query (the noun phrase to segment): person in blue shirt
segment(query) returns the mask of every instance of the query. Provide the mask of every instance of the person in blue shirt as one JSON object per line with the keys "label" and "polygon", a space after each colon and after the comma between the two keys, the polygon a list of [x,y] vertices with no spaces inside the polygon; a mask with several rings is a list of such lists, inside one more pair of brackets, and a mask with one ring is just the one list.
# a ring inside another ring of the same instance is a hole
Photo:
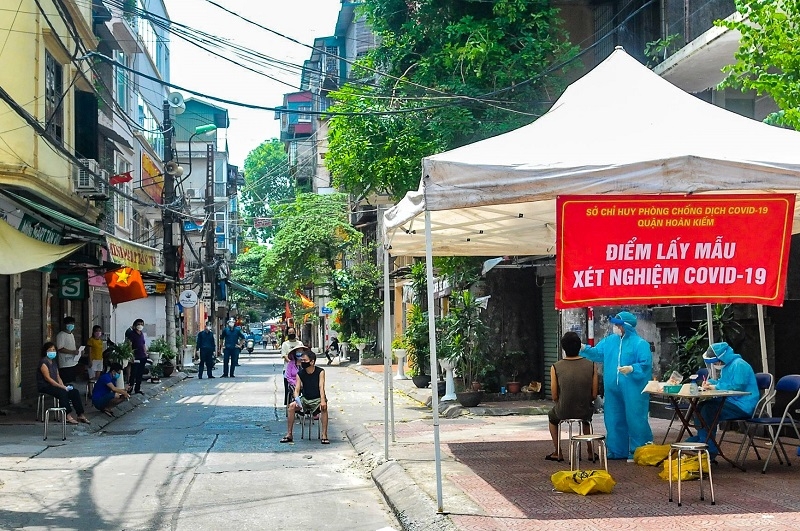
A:
{"label": "person in blue shirt", "polygon": [[100,375],[95,384],[92,394],[92,405],[110,417],[114,417],[112,409],[125,399],[129,399],[130,394],[124,389],[116,386],[123,369],[121,364],[115,362],[110,365],[109,371]]}
{"label": "person in blue shirt", "polygon": [[207,378],[215,378],[212,373],[214,365],[216,349],[216,345],[212,322],[207,322],[205,330],[199,332],[196,341],[196,351],[199,355],[198,379],[202,379],[204,370],[207,370]]}
{"label": "person in blue shirt", "polygon": [[635,329],[638,320],[631,312],[623,311],[608,319],[613,325],[613,334],[604,338],[594,347],[583,346],[580,355],[594,362],[604,364],[603,376],[604,388],[604,420],[606,428],[607,459],[631,459],[636,448],[652,442],[652,431],[648,421],[649,405],[649,394],[641,393],[648,381],[652,379],[652,354],[649,343],[638,335]]}
{"label": "person in blue shirt", "polygon": [[[759,391],[754,371],[750,365],[725,342],[713,343],[703,357],[704,362],[711,367],[710,374],[720,376],[716,378],[709,378],[702,386],[707,389],[742,391],[749,392],[747,395],[727,397],[723,404],[722,398],[714,398],[703,401],[699,403],[697,414],[701,415],[708,427],[712,422],[722,402],[723,406],[718,418],[718,422],[726,420],[746,418],[752,416],[759,398]],[[707,431],[696,418],[697,435],[687,438],[688,442],[708,442],[710,454],[715,457],[718,451],[715,441],[717,425],[713,426],[710,438]]]}
{"label": "person in blue shirt", "polygon": [[235,319],[231,317],[227,322],[227,326],[223,330],[220,336],[220,342],[224,345],[223,354],[223,373],[221,377],[225,378],[229,377],[235,377],[234,372],[237,365],[242,343],[246,338],[240,327],[235,326]]}

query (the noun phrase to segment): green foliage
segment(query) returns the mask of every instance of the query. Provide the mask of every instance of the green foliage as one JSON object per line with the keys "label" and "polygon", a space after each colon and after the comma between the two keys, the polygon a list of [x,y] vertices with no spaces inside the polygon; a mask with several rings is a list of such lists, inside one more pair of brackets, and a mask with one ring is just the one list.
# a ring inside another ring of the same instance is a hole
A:
{"label": "green foliage", "polygon": [[467,289],[480,279],[482,266],[485,259],[481,257],[459,256],[451,257],[434,257],[434,266],[439,276],[447,279],[452,291],[462,291]]}
{"label": "green foliage", "polygon": [[408,344],[408,350],[410,373],[413,376],[428,374],[430,371],[430,348],[428,324],[428,316],[427,312],[423,312],[419,305],[414,305],[409,314],[407,323],[406,336]]}
{"label": "green foliage", "polygon": [[331,301],[330,306],[339,310],[340,324],[341,330],[345,335],[356,334],[362,336],[367,336],[374,327],[382,313],[382,300],[377,289],[382,280],[382,272],[376,263],[375,245],[365,245],[356,243],[344,250],[348,267],[336,270],[331,273],[333,281],[329,290]]}
{"label": "green foliage", "polygon": [[408,344],[407,340],[404,335],[397,335],[393,340],[390,347],[394,350],[408,350]]}
{"label": "green foliage", "polygon": [[480,315],[482,309],[474,296],[466,290],[451,295],[451,306],[450,313],[442,319],[444,331],[443,343],[445,355],[454,362],[458,372],[463,378],[464,386],[470,386],[472,381],[478,381],[495,368],[488,360],[486,349],[489,334],[489,330]]}
{"label": "green foliage", "polygon": [[148,352],[157,352],[161,354],[161,358],[166,362],[171,362],[177,357],[177,353],[174,349],[170,347],[166,340],[162,336],[153,340],[148,348]]}
{"label": "green foliage", "polygon": [[131,362],[134,358],[134,351],[132,345],[128,339],[123,342],[118,344],[112,348],[108,358],[110,363],[116,362],[122,364],[126,361]]}
{"label": "green foliage", "polygon": [[[458,0],[422,0],[415,2],[395,0],[366,0],[361,8],[381,44],[359,61],[350,78],[372,78],[373,86],[349,85],[330,95],[336,102],[332,111],[385,113],[381,115],[333,117],[330,121],[330,147],[326,161],[336,185],[358,197],[373,192],[385,192],[397,200],[419,183],[419,160],[426,156],[512,130],[528,123],[547,108],[551,99],[563,89],[563,82],[558,73],[543,76],[530,83],[521,81],[537,77],[551,65],[569,58],[578,50],[566,42],[566,34],[560,29],[556,10],[543,0],[498,0],[491,2],[465,2]],[[374,70],[390,74],[379,77]]]}
{"label": "green foliage", "polygon": [[740,32],[739,49],[735,55],[736,63],[722,68],[727,76],[720,86],[736,88],[746,91],[754,90],[758,95],[768,94],[781,110],[770,117],[770,123],[800,130],[800,65],[796,51],[800,46],[800,4],[783,0],[757,0],[745,2],[736,1],[737,10],[742,16],[741,20],[718,20],[716,25]]}
{"label": "green foliage", "polygon": [[256,229],[252,227],[253,218],[258,217],[272,218],[275,205],[283,203],[294,198],[295,194],[293,180],[289,174],[288,159],[284,149],[284,145],[276,138],[264,142],[249,153],[245,161],[244,168],[245,185],[241,190],[241,203],[244,214],[244,223],[250,227],[245,231],[248,238],[265,242],[274,236],[275,226]]}
{"label": "green foliage", "polygon": [[[264,292],[271,291],[258,281],[261,276],[261,263],[268,251],[268,247],[254,242],[245,243],[247,250],[237,256],[235,264],[231,267],[231,278],[236,281],[257,291]],[[230,290],[228,296],[230,301],[237,304],[241,312],[246,313],[250,316],[250,321],[260,321],[262,316],[268,319],[280,316],[284,309],[284,297],[275,296],[265,300],[244,292],[236,290]]]}
{"label": "green foliage", "polygon": [[[676,345],[676,352],[673,356],[671,364],[668,366],[666,374],[670,375],[672,371],[676,371],[685,376],[692,374],[704,366],[702,357],[709,347],[708,338],[708,320],[700,322],[696,329],[692,329],[692,336],[680,335],[672,338],[671,342]],[[715,304],[712,307],[712,318],[715,342],[727,342],[734,345],[743,333],[743,328],[734,318],[733,311],[731,305]]]}
{"label": "green foliage", "polygon": [[517,381],[518,374],[526,369],[527,354],[523,351],[510,351],[501,355],[499,359],[499,365],[498,369],[503,376],[507,378],[507,381]]}
{"label": "green foliage", "polygon": [[273,240],[273,245],[266,253],[260,264],[259,284],[276,293],[282,293],[289,297],[297,290],[312,285],[329,287],[335,293],[336,286],[333,274],[348,247],[360,242],[361,236],[348,222],[345,198],[342,194],[323,195],[313,194],[299,194],[294,202],[276,207],[276,216],[280,224]]}
{"label": "green foliage", "polygon": [[651,66],[657,65],[666,59],[670,53],[676,51],[679,47],[679,40],[682,35],[676,34],[671,34],[664,38],[646,43],[644,51],[644,55],[650,59]]}

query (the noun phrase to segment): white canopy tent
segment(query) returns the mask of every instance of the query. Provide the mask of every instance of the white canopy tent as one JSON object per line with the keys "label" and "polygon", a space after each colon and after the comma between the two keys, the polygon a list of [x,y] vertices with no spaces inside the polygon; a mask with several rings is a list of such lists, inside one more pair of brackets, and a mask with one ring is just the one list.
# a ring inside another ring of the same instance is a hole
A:
{"label": "white canopy tent", "polygon": [[[588,194],[800,193],[800,134],[749,119],[707,103],[675,87],[617,48],[606,60],[570,86],[546,114],[529,125],[499,136],[422,159],[423,177],[420,186],[383,215],[383,243],[392,255],[426,256],[428,275],[428,305],[433,308],[432,256],[554,255],[555,241],[555,200],[558,195]],[[439,512],[442,508],[437,399],[434,385],[432,393]],[[436,373],[434,322],[430,320],[432,374]],[[800,232],[799,201],[795,208],[793,233]],[[390,338],[384,333],[388,353]],[[766,348],[762,329],[762,352]]]}

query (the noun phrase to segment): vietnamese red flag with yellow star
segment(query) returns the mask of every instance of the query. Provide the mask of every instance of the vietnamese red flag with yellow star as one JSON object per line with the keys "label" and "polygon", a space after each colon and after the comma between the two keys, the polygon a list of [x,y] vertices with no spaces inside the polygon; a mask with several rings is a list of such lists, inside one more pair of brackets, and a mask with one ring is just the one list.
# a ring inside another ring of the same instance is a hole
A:
{"label": "vietnamese red flag with yellow star", "polygon": [[147,295],[140,272],[129,267],[125,267],[105,273],[105,279],[109,289],[109,294],[113,305],[138,299],[147,297]]}

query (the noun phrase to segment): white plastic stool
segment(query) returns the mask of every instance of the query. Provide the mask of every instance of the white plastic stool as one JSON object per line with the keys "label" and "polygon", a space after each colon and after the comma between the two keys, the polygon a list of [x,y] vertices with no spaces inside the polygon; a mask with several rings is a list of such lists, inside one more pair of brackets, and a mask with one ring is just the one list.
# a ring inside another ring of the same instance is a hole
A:
{"label": "white plastic stool", "polygon": [[568,441],[572,439],[573,433],[573,425],[577,423],[577,435],[582,433],[582,422],[588,422],[589,426],[589,430],[590,434],[593,433],[593,428],[591,422],[580,419],[565,419],[560,421],[559,420],[558,431],[558,453],[561,457],[563,455],[561,441],[561,428],[562,424],[568,424]]}
{"label": "white plastic stool", "polygon": [[[601,463],[606,472],[608,471],[607,460],[607,450],[605,442],[605,435],[599,434],[590,434],[580,435],[571,436],[570,443],[570,470],[576,470],[580,468],[581,452],[581,443],[586,442],[592,445],[593,454],[599,457]],[[594,447],[594,443],[597,443],[597,448]]]}
{"label": "white plastic stool", "polygon": [[700,500],[704,500],[702,459],[704,454],[707,461],[709,469],[708,474],[708,479],[711,491],[711,505],[715,505],[715,500],[711,470],[711,461],[707,443],[691,442],[678,442],[670,445],[671,449],[669,455],[668,468],[669,466],[669,501],[673,502],[672,487],[672,457],[673,451],[677,451],[677,476],[678,506],[681,506],[681,456],[683,452],[694,452],[697,454],[699,463],[700,494]]}
{"label": "white plastic stool", "polygon": [[57,419],[60,414],[60,418],[62,426],[62,440],[66,440],[66,408],[60,407],[52,407],[54,408],[49,408],[45,411],[44,428],[44,439],[42,440],[47,440],[47,435],[49,420],[50,413],[53,412]]}
{"label": "white plastic stool", "polygon": [[45,412],[47,408],[46,407],[46,401],[48,397],[51,397],[53,401],[53,407],[57,407],[59,406],[57,398],[51,395],[44,393],[39,393],[37,402],[36,421],[44,421]]}

